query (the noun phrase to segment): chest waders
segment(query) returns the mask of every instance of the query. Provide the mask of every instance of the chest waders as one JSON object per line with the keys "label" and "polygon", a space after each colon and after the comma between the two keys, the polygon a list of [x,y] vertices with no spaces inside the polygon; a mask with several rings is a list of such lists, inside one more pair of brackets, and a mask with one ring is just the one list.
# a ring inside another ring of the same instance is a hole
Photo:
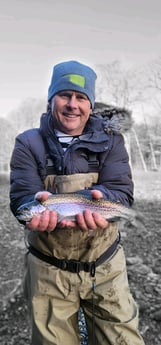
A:
{"label": "chest waders", "polygon": [[[62,270],[67,271],[74,273],[78,273],[81,271],[89,272],[91,277],[92,301],[92,331],[93,345],[95,345],[96,341],[95,334],[95,308],[94,297],[96,285],[96,281],[95,276],[96,268],[112,256],[116,250],[120,239],[119,234],[109,248],[104,251],[96,260],[88,261],[82,261],[74,259],[59,259],[58,257],[46,255],[31,245],[29,247],[30,252],[41,260],[46,262],[51,265],[55,266]],[[54,167],[52,162],[49,158],[47,168],[47,175],[44,182],[45,188],[47,190],[54,193],[66,193],[75,192],[79,190],[87,189],[94,185],[98,183],[98,170],[99,164],[95,154],[92,154],[88,160],[89,168],[89,173],[81,173],[69,175],[58,175],[54,174]]]}
{"label": "chest waders", "polygon": [[[51,164],[50,166],[49,170],[48,170],[50,174],[46,176],[45,183],[45,188],[48,190],[52,190],[57,193],[72,192],[79,190],[87,189],[91,187],[92,185],[97,183],[98,179],[98,172],[93,172],[93,170],[98,169],[98,162],[96,159],[95,155],[91,155],[88,161],[89,168],[90,172],[87,174],[80,173],[82,174],[65,175],[59,176],[61,175],[51,175]],[[58,267],[62,266],[62,269],[66,269],[70,271],[70,270],[78,273],[81,269],[90,273],[92,281],[92,331],[93,345],[95,345],[95,331],[94,302],[95,278],[96,262],[83,262],[71,260],[69,261],[63,260],[58,262]]]}

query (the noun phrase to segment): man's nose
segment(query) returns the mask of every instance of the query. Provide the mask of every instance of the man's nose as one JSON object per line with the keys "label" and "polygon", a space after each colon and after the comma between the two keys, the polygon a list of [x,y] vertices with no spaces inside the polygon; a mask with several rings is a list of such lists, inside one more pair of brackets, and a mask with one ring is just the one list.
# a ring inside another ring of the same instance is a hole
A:
{"label": "man's nose", "polygon": [[72,95],[68,100],[67,105],[68,106],[72,108],[77,108],[77,103],[78,105],[76,97],[74,96],[76,95]]}

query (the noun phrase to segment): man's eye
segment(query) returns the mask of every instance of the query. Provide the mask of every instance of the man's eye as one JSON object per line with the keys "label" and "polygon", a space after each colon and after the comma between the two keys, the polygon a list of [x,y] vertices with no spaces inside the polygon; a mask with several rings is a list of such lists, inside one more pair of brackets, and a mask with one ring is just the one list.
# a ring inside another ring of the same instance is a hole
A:
{"label": "man's eye", "polygon": [[60,93],[59,96],[64,98],[68,98],[69,96],[69,94],[64,92],[65,93]]}
{"label": "man's eye", "polygon": [[87,97],[84,95],[77,95],[77,97],[78,99],[87,100]]}

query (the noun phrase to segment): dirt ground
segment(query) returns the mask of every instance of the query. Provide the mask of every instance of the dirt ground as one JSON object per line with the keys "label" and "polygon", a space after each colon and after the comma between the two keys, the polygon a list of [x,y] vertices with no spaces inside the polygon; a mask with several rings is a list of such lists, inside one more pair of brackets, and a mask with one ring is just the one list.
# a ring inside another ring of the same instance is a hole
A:
{"label": "dirt ground", "polygon": [[[121,230],[122,236],[122,240],[126,254],[129,282],[132,293],[139,306],[140,314],[140,330],[146,345],[161,345],[161,176],[161,172],[134,172],[135,188],[135,199],[134,208],[137,212],[137,229],[129,225],[126,229],[122,226]],[[0,176],[0,186],[1,190],[0,197],[0,209],[1,213],[0,224],[0,260],[1,272],[0,295],[0,345],[30,345],[30,330],[26,304],[23,297],[22,288],[23,266],[25,248],[23,238],[23,229],[14,218],[9,209],[8,188],[9,190],[8,181]]]}

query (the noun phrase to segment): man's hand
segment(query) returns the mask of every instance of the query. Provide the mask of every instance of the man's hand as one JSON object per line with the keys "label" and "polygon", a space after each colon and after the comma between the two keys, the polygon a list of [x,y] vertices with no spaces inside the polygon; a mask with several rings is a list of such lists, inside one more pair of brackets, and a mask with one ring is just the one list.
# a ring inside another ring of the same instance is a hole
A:
{"label": "man's hand", "polygon": [[[98,213],[93,213],[88,209],[87,209],[82,213],[84,214],[77,214],[76,218],[76,222],[75,222],[65,219],[60,222],[60,226],[63,228],[64,227],[72,227],[79,226],[82,231],[97,230],[95,229],[100,228],[104,229],[107,227],[108,227],[109,222],[103,217]],[[101,199],[103,195],[102,194],[99,190],[91,190],[92,197],[95,199]]]}
{"label": "man's hand", "polygon": [[[57,212],[53,211],[45,210],[43,213],[33,216],[32,220],[28,223],[26,225],[27,229],[32,230],[37,230],[42,232],[46,231],[50,232],[54,230],[57,224]],[[40,201],[44,201],[47,200],[49,195],[51,195],[51,193],[44,191],[36,193],[35,198],[36,199]]]}

